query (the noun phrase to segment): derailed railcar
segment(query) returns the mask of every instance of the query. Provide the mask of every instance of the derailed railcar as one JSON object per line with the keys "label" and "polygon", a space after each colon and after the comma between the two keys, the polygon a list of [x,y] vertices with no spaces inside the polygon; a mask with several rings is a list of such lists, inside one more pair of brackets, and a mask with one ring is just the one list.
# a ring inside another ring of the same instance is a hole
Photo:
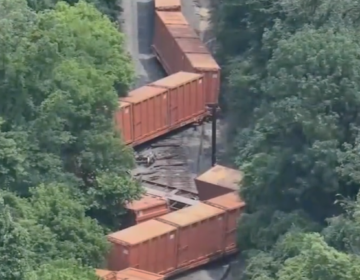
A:
{"label": "derailed railcar", "polygon": [[128,267],[134,267],[154,273],[162,275],[166,278],[180,273],[221,258],[236,251],[236,232],[237,220],[245,204],[239,198],[237,194],[235,192],[190,206],[142,223],[124,230],[107,235],[112,245],[112,249],[108,259],[109,270],[119,270]]}
{"label": "derailed railcar", "polygon": [[168,74],[172,74],[181,71],[185,71],[203,74],[204,78],[206,97],[206,103],[210,104],[218,102],[220,87],[220,73],[221,69],[214,59],[209,51],[192,29],[181,12],[171,12],[155,11],[155,27],[152,48],[156,56],[163,67]]}
{"label": "derailed railcar", "polygon": [[121,134],[125,144],[135,146],[139,145],[157,138],[166,134],[180,127],[203,120],[207,116],[206,103],[206,96],[203,75],[194,73],[179,72],[145,86],[136,89],[130,92],[128,96],[120,99],[118,110],[115,115],[115,119],[116,125]]}

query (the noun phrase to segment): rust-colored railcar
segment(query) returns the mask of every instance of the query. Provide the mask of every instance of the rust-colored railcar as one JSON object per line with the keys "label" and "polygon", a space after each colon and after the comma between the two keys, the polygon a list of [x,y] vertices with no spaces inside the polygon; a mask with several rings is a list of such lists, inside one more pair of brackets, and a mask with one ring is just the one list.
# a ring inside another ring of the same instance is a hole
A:
{"label": "rust-colored railcar", "polygon": [[129,217],[130,221],[130,226],[161,216],[170,212],[169,206],[166,200],[162,198],[151,195],[145,194],[140,199],[126,205],[126,209],[128,209],[130,213]]}
{"label": "rust-colored railcar", "polygon": [[[148,220],[131,227],[113,233],[107,236],[112,246],[108,259],[108,269],[116,271],[131,267],[162,275],[166,278],[199,266],[210,262],[237,251],[236,240],[236,234],[237,222],[245,206],[245,202],[240,199],[237,191],[227,191],[232,188],[237,188],[237,182],[232,180],[225,181],[220,178],[227,178],[223,175],[218,177],[218,181],[203,177],[202,181],[206,181],[205,185],[213,188],[212,183],[217,187],[222,185],[221,191],[226,193],[185,208]],[[213,168],[211,177],[218,172],[222,174],[237,171],[221,166],[216,166],[217,170]],[[237,180],[242,177],[237,174]],[[155,211],[157,216],[160,211]]]}
{"label": "rust-colored railcar", "polygon": [[131,105],[122,105],[116,115],[117,124],[122,134],[126,144],[138,145],[153,139],[168,132],[168,112],[167,89],[145,86],[134,90],[129,93],[128,97],[121,98],[121,104],[128,103]]}
{"label": "rust-colored railcar", "polygon": [[195,179],[195,183],[198,191],[198,195],[200,200],[208,200],[213,198],[239,189],[239,185],[243,177],[243,175],[241,171],[219,165],[215,165],[215,166],[205,172],[196,178]]}
{"label": "rust-colored railcar", "polygon": [[207,115],[205,99],[205,95],[203,79],[202,75],[193,73],[180,72],[150,84],[150,86],[164,88],[168,90],[168,99],[169,105],[168,120],[169,130],[173,130],[179,127],[185,126],[185,125],[199,121]]}
{"label": "rust-colored railcar", "polygon": [[200,202],[199,204],[176,211],[155,219],[175,227],[178,229],[177,238],[177,246],[176,269],[173,271],[166,274],[167,277],[195,267],[199,266],[222,256],[223,244],[223,233],[225,217],[225,212],[223,209],[214,207]]}
{"label": "rust-colored railcar", "polygon": [[181,9],[181,0],[155,0],[154,2],[155,6],[155,10],[160,11],[180,11]]}
{"label": "rust-colored railcar", "polygon": [[125,269],[117,272],[116,275],[116,280],[162,280],[165,278],[161,275],[142,270],[130,267],[130,268]]}
{"label": "rust-colored railcar", "polygon": [[218,103],[219,94],[220,88],[220,73],[221,69],[214,59],[210,54],[200,53],[185,53],[184,65],[182,70],[191,72],[200,73],[204,75],[204,79],[206,96],[206,102],[210,104]]}
{"label": "rust-colored railcar", "polygon": [[119,271],[113,271],[97,269],[96,271],[96,275],[101,279],[106,280],[162,280],[165,278],[161,275],[150,272],[129,267],[129,268]]}
{"label": "rust-colored railcar", "polygon": [[223,252],[226,254],[230,254],[236,252],[237,250],[236,242],[237,238],[236,229],[237,231],[237,223],[240,216],[245,206],[245,202],[241,200],[237,192],[232,192],[203,202],[214,207],[217,207],[226,211],[223,233]]}
{"label": "rust-colored railcar", "polygon": [[199,121],[207,115],[203,77],[202,74],[179,72],[157,81],[149,85],[131,91],[128,96],[120,99],[119,108],[115,116],[115,120],[124,140],[125,144],[135,146],[154,139],[180,127],[191,123]]}
{"label": "rust-colored railcar", "polygon": [[183,56],[179,47],[176,43],[174,39],[169,32],[168,27],[173,25],[178,26],[186,26],[189,28],[191,28],[185,18],[181,12],[163,12],[155,11],[155,25],[153,43],[152,48],[155,54],[159,61],[162,65],[167,74],[170,75],[183,70]]}
{"label": "rust-colored railcar", "polygon": [[166,89],[144,86],[130,92],[127,98],[124,98],[124,101],[132,103],[133,119],[133,135],[135,144],[139,144],[153,139],[167,132],[168,128],[168,110],[167,91]]}
{"label": "rust-colored railcar", "polygon": [[149,220],[132,227],[108,235],[108,239],[112,244],[112,248],[108,258],[108,268],[112,270],[119,270],[129,267],[133,267],[169,277],[215,260],[235,251],[234,225],[236,225],[237,215],[243,205],[235,200],[234,197],[229,196],[216,200],[198,204],[172,212],[154,219]]}
{"label": "rust-colored railcar", "polygon": [[115,120],[116,126],[120,128],[120,132],[123,140],[126,145],[130,144],[134,142],[133,131],[133,116],[132,103],[127,102],[120,100],[118,110],[115,115]]}
{"label": "rust-colored railcar", "polygon": [[176,45],[182,53],[192,53],[209,54],[209,52],[208,50],[199,38],[175,38]]}
{"label": "rust-colored railcar", "polygon": [[178,25],[172,24],[166,26],[167,30],[173,38],[199,38],[198,36],[192,28],[188,25]]}
{"label": "rust-colored railcar", "polygon": [[172,74],[183,70],[185,66],[185,53],[198,53],[211,55],[208,50],[191,28],[181,12],[155,12],[155,25],[154,38],[152,47],[158,59],[168,74]]}
{"label": "rust-colored railcar", "polygon": [[165,275],[176,268],[177,240],[177,228],[173,226],[152,219],[120,231],[108,235],[108,240],[113,244],[108,259],[108,268],[111,270],[121,270],[129,267],[133,267],[151,272]]}
{"label": "rust-colored railcar", "polygon": [[190,32],[191,28],[181,12],[157,12],[155,14],[155,27],[154,38],[152,47],[156,56],[168,74],[172,74],[181,71],[186,71],[204,74],[206,98],[206,103],[217,103],[218,101],[220,86],[220,68],[206,47],[197,36],[194,36],[194,32]]}

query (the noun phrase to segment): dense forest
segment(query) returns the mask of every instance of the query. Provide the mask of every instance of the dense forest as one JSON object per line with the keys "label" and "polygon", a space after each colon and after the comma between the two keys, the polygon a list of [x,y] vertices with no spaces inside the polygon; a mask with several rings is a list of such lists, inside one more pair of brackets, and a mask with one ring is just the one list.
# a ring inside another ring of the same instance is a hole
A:
{"label": "dense forest", "polygon": [[34,0],[0,0],[0,43],[1,47],[0,84],[0,259],[0,279],[5,280],[75,280],[87,280],[96,279],[93,267],[102,267],[108,246],[103,235],[120,226],[125,203],[141,196],[141,187],[132,180],[128,172],[134,164],[132,152],[122,144],[113,124],[113,115],[118,105],[118,96],[124,96],[133,80],[134,72],[130,58],[124,51],[124,38],[113,21],[113,13],[107,13],[115,1],[104,0],[91,3],[73,1],[65,2]]}
{"label": "dense forest", "polygon": [[360,17],[360,2],[356,0],[341,1],[325,0],[224,0],[214,1],[213,24],[218,44],[217,57],[223,68],[222,104],[229,121],[228,136],[232,159],[245,175],[239,193],[248,205],[246,211],[239,223],[239,244],[247,264],[241,280],[360,280],[360,199],[359,193],[360,179]]}

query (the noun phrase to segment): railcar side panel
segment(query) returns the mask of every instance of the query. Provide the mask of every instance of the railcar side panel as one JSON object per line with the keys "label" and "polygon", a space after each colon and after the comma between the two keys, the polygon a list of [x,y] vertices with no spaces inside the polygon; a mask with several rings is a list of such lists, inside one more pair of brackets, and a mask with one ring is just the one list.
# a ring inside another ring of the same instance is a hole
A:
{"label": "railcar side panel", "polygon": [[161,12],[155,11],[155,26],[153,43],[152,48],[167,74],[170,75],[182,71],[183,56],[181,54],[174,39],[168,29],[168,26],[184,26],[190,28],[189,24],[184,17],[181,12]]}
{"label": "railcar side panel", "polygon": [[156,138],[167,133],[169,128],[168,123],[168,90],[163,88],[156,88],[148,86],[145,86],[134,90],[129,93],[128,97],[125,98],[126,102],[132,103],[133,124],[133,139],[134,137],[133,145],[137,145]]}
{"label": "railcar side panel", "polygon": [[149,85],[156,87],[162,87],[169,90],[169,122],[170,130],[173,130],[177,128],[199,120],[206,115],[205,95],[203,79],[202,75],[194,73],[179,72],[177,73],[155,82]]}
{"label": "railcar side panel", "polygon": [[133,132],[133,115],[132,104],[127,102],[120,101],[119,103],[119,107],[116,113],[115,114],[115,123],[120,133],[125,144],[130,144],[134,141]]}
{"label": "railcar side panel", "polygon": [[186,58],[184,60],[184,71],[194,72],[196,73],[200,73],[204,75],[205,88],[206,94],[206,102],[210,104],[211,103],[218,103],[219,94],[220,88],[220,68],[216,62],[211,55],[207,54],[193,53],[185,53]]}

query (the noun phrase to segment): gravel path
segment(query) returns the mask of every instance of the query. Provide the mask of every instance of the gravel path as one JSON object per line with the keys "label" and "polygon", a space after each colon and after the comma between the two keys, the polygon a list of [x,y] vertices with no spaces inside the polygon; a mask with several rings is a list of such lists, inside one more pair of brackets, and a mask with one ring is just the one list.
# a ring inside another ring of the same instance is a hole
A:
{"label": "gravel path", "polygon": [[137,88],[159,79],[165,76],[165,74],[162,68],[158,63],[155,57],[152,53],[150,47],[153,35],[153,21],[154,19],[153,0],[121,0],[123,11],[121,20],[122,26],[122,31],[125,32],[127,49],[131,56],[136,70],[137,78],[132,88]]}

